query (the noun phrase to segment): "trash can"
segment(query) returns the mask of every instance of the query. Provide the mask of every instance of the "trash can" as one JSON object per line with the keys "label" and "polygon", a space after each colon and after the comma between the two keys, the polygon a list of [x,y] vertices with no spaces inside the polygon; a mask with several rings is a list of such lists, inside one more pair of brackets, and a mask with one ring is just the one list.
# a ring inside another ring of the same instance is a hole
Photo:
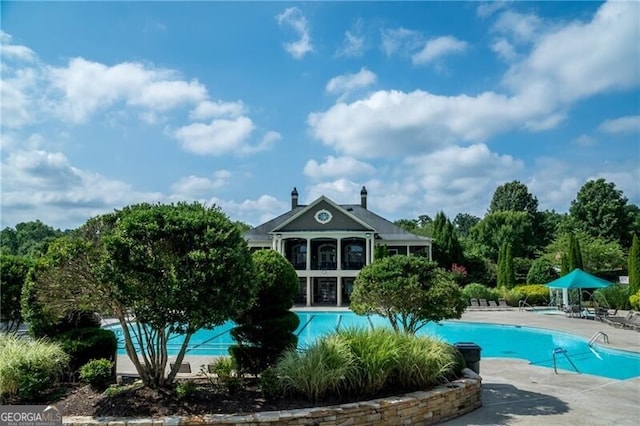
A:
{"label": "trash can", "polygon": [[462,354],[466,364],[466,367],[472,369],[476,374],[480,374],[481,347],[476,344],[472,342],[458,342],[454,344],[454,345]]}

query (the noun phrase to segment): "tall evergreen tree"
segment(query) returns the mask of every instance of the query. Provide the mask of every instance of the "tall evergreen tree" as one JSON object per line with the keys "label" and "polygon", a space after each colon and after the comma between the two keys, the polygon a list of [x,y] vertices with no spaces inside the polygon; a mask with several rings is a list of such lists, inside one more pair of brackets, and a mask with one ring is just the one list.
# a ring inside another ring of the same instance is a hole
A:
{"label": "tall evergreen tree", "polygon": [[504,243],[500,246],[499,250],[497,268],[497,287],[505,287],[506,285],[505,276],[506,278],[506,271],[505,267],[506,261],[506,248],[508,244]]}
{"label": "tall evergreen tree", "polygon": [[563,253],[561,259],[561,263],[560,276],[563,276],[569,273],[569,261],[567,253]]}
{"label": "tall evergreen tree", "polygon": [[573,269],[578,268],[584,270],[584,265],[583,260],[582,253],[579,240],[578,238],[574,238],[574,245],[573,247],[574,253],[573,255],[575,264]]}
{"label": "tall evergreen tree", "polygon": [[508,288],[513,288],[516,283],[516,279],[513,258],[512,252],[512,248],[510,244],[507,244],[505,250],[505,259],[503,269],[504,267],[504,286]]}
{"label": "tall evergreen tree", "polygon": [[631,247],[629,254],[628,261],[629,289],[629,295],[633,295],[637,293],[640,289],[640,243],[637,235],[634,234]]}

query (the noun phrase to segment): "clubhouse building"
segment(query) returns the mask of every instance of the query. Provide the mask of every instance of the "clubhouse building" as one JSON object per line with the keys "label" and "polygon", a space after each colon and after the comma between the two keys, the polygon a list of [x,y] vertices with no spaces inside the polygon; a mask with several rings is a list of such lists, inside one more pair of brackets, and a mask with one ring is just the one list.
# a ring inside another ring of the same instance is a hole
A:
{"label": "clubhouse building", "polygon": [[348,306],[355,279],[362,268],[372,262],[376,247],[385,246],[390,254],[420,255],[432,258],[432,242],[430,238],[416,235],[406,231],[367,209],[367,189],[362,187],[360,204],[348,204],[340,205],[323,195],[308,205],[299,205],[296,187],[291,193],[291,210],[246,232],[245,236],[252,251],[267,248],[276,250],[291,262],[299,277],[299,290],[295,304],[306,306]]}

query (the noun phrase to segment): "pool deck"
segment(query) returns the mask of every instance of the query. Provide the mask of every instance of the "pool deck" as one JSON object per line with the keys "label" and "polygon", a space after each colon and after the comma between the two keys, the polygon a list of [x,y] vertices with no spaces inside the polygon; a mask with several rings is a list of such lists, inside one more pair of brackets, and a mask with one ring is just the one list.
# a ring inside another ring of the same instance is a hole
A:
{"label": "pool deck", "polygon": [[[503,358],[483,358],[480,363],[480,374],[483,380],[483,406],[472,413],[442,424],[451,426],[474,425],[565,425],[569,424],[592,425],[636,425],[640,416],[640,377],[627,380],[618,380],[564,371],[555,374],[553,369],[534,366],[525,361]],[[601,339],[596,343],[601,346],[640,353],[640,332],[627,329],[622,329],[594,320],[571,318],[561,315],[545,315],[516,309],[504,310],[476,309],[466,311],[460,321],[519,325],[563,331],[589,339],[599,331],[606,333],[610,344],[603,343]],[[119,355],[118,360],[118,374],[126,375],[136,372],[127,356]],[[190,363],[195,373],[199,367],[210,362],[214,357],[186,356],[184,361]],[[318,311],[345,310],[344,308],[317,308]],[[619,312],[618,316],[624,316],[627,312]]]}

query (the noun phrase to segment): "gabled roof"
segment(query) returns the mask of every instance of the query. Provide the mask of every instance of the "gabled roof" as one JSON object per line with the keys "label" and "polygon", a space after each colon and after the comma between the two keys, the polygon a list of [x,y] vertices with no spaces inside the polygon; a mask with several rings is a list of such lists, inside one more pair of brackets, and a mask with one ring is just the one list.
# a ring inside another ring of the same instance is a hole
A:
{"label": "gabled roof", "polygon": [[330,199],[323,195],[317,199],[313,202],[284,221],[271,231],[276,232],[280,230],[289,224],[313,209],[318,205],[323,202],[327,203],[342,213],[346,216],[360,224],[362,226],[372,231],[376,230],[368,224],[352,214],[341,206],[337,204]]}
{"label": "gabled roof", "polygon": [[285,226],[312,209],[319,203],[324,201],[329,203],[350,218],[376,233],[376,238],[384,240],[409,241],[431,241],[431,238],[416,235],[401,228],[384,218],[358,204],[349,204],[339,205],[334,202],[325,196],[322,196],[309,205],[301,205],[269,221],[255,227],[245,233],[245,238],[250,241],[265,241],[271,239],[271,234]]}

